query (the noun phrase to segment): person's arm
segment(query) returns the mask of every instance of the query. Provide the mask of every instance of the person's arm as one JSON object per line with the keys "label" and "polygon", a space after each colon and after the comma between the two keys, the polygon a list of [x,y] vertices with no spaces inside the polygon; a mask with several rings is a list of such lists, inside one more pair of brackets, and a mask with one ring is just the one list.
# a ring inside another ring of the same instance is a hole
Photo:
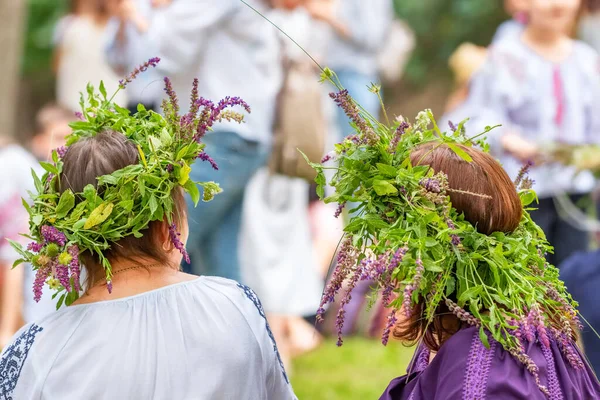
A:
{"label": "person's arm", "polygon": [[[491,150],[497,155],[503,152],[508,152],[521,161],[533,160],[539,156],[538,146],[523,137],[519,128],[511,123],[509,112],[509,92],[516,93],[520,89],[516,87],[519,83],[512,73],[505,60],[511,55],[494,54],[491,50],[488,59],[482,68],[475,75],[469,86],[469,96],[463,108],[464,118],[471,118],[467,125],[469,136],[481,134],[487,126],[502,125],[494,129],[487,135]],[[452,121],[456,124],[461,121]]]}
{"label": "person's arm", "polygon": [[214,39],[213,31],[218,30],[220,24],[229,23],[228,19],[235,11],[245,7],[239,0],[220,0],[216,2],[212,0],[178,0],[163,9],[157,10],[150,24],[151,28],[148,32],[148,40],[153,43],[158,52],[157,56],[161,58],[158,68],[166,74],[176,74],[187,69],[193,62],[197,60],[209,41]]}
{"label": "person's arm", "polygon": [[24,278],[24,272],[22,268],[15,269],[11,269],[12,266],[5,262],[0,262],[0,267],[4,272],[4,279],[2,287],[2,301],[0,311],[0,350],[4,347],[21,326],[23,316],[22,312],[24,291],[23,292]]}

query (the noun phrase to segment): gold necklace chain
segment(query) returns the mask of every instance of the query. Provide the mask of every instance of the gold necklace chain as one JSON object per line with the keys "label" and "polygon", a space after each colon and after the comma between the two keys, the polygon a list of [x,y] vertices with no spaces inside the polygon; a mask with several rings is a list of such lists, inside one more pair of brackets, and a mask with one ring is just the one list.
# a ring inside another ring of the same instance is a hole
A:
{"label": "gold necklace chain", "polygon": [[[156,264],[144,265],[139,265],[120,269],[112,272],[112,276],[129,270],[132,270],[144,268],[151,268],[162,267],[165,265],[162,263],[154,263]],[[99,285],[100,283],[105,282],[106,282],[106,278],[104,277],[94,283],[94,287]]]}

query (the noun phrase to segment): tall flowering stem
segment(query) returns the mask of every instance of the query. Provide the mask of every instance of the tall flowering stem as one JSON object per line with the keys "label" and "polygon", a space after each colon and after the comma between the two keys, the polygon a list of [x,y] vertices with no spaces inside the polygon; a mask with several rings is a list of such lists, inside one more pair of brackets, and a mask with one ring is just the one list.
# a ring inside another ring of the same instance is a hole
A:
{"label": "tall flowering stem", "polygon": [[160,61],[161,58],[156,57],[148,59],[149,60],[137,67],[128,75],[124,79],[119,81],[119,86],[121,89],[125,89],[127,85],[137,78],[140,73],[145,72],[148,68],[152,67],[156,67]]}
{"label": "tall flowering stem", "polygon": [[350,96],[347,90],[343,89],[337,93],[330,93],[330,96],[335,102],[345,113],[357,127],[363,138],[364,144],[372,145],[378,141],[377,135],[373,129],[361,115],[358,107],[355,102]]}
{"label": "tall flowering stem", "polygon": [[403,296],[404,298],[403,306],[406,318],[411,318],[413,311],[412,298],[414,291],[419,289],[423,275],[424,271],[424,267],[421,259],[417,259],[415,263],[416,264],[415,273],[412,282],[405,287]]}

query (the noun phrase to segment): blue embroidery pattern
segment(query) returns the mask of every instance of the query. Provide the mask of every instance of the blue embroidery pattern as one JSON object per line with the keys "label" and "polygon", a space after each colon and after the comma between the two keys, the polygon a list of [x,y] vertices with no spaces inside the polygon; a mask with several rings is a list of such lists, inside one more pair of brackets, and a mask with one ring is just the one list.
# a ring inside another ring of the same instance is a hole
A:
{"label": "blue embroidery pattern", "polygon": [[253,302],[257,309],[261,317],[265,320],[265,324],[267,332],[271,340],[273,345],[273,349],[277,357],[283,375],[286,382],[289,384],[289,380],[277,347],[276,342],[267,320],[265,312],[259,299],[255,292],[247,286],[242,284],[238,283],[238,287],[243,290],[244,294]]}
{"label": "blue embroidery pattern", "polygon": [[5,400],[13,400],[12,394],[18,382],[23,366],[37,334],[44,329],[34,324],[22,333],[11,345],[6,348],[0,361],[0,399]]}

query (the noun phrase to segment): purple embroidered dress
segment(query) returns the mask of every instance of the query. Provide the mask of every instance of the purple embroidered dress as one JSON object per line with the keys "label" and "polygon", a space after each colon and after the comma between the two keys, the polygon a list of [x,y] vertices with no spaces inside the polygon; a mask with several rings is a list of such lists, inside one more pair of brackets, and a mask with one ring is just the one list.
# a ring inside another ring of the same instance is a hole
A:
{"label": "purple embroidered dress", "polygon": [[479,338],[478,328],[466,328],[453,335],[442,347],[433,360],[429,364],[429,352],[423,345],[418,349],[408,370],[409,374],[398,378],[392,381],[380,400],[451,400],[455,399],[474,400],[494,399],[563,400],[587,400],[600,398],[600,384],[588,366],[579,370],[572,367],[564,357],[556,342],[552,341],[550,348],[544,348],[538,343],[525,343],[525,350],[539,368],[540,383],[548,388],[548,397],[538,388],[534,376],[518,361],[502,348],[500,344],[490,338],[490,350],[486,349]]}

